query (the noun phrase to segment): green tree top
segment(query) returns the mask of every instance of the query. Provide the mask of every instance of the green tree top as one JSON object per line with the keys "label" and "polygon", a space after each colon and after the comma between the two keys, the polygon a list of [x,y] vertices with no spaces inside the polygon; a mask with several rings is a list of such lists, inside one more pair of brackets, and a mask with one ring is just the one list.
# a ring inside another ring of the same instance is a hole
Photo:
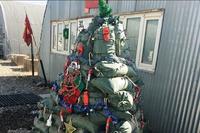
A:
{"label": "green tree top", "polygon": [[106,2],[105,0],[99,0],[99,13],[100,17],[109,17],[111,15],[112,11],[111,7],[109,7],[109,6]]}

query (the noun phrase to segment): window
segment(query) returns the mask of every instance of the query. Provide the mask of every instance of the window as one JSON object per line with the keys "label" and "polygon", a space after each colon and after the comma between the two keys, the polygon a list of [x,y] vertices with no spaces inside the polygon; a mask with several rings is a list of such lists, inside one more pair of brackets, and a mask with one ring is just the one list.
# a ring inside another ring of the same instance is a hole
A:
{"label": "window", "polygon": [[[71,50],[71,47],[75,41],[77,34],[77,21],[60,21],[58,22],[52,22],[51,31],[51,50],[53,53],[70,54]],[[68,28],[69,30],[69,34],[68,38],[64,38],[63,33],[65,28]]]}
{"label": "window", "polygon": [[158,51],[161,29],[162,24],[163,12],[154,12],[152,13],[146,13],[134,15],[124,16],[125,23],[127,36],[127,43],[130,50],[130,55],[132,59],[136,62],[136,66],[140,69],[147,71],[154,72],[155,70],[156,63]]}
{"label": "window", "polygon": [[57,49],[57,26],[54,22],[54,24],[52,24],[52,42],[53,46],[52,44],[53,49]]}
{"label": "window", "polygon": [[63,37],[63,23],[58,23],[57,26],[58,27],[57,30],[57,50],[59,51],[63,51],[64,50]]}
{"label": "window", "polygon": [[[64,49],[65,51],[69,51],[70,50],[69,45],[70,47],[69,37],[68,39],[64,39]],[[66,22],[65,21],[64,28],[69,28],[69,24],[70,23]]]}
{"label": "window", "polygon": [[87,29],[89,25],[92,21],[92,20],[91,16],[90,18],[86,18],[78,19],[78,32],[80,32],[83,28],[86,29]]}
{"label": "window", "polygon": [[127,18],[127,25],[126,29],[128,30],[126,30],[127,36],[127,42],[130,52],[131,55],[130,55],[134,62],[136,58],[137,44],[138,44],[139,32],[141,19],[140,17],[136,17],[134,18]]}
{"label": "window", "polygon": [[77,34],[77,22],[73,21],[75,22],[71,22],[70,29],[71,29],[70,36],[70,45],[71,43],[70,48],[71,50],[72,48],[72,47],[74,44],[76,40]]}

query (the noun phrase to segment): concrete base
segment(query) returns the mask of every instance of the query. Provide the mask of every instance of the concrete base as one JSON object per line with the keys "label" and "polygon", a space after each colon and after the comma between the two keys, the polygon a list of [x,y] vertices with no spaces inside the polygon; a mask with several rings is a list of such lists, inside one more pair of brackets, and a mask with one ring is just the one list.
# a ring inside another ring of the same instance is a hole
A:
{"label": "concrete base", "polygon": [[24,59],[26,58],[30,58],[26,55],[22,54],[11,54],[10,56],[12,63],[13,61],[16,65],[20,66],[18,65],[24,65]]}
{"label": "concrete base", "polygon": [[[20,54],[12,54],[10,55],[9,56],[9,57],[13,63],[14,63],[18,66],[23,66],[23,70],[29,72],[27,71],[32,71],[32,64],[31,60],[28,55]],[[34,72],[38,72],[39,70],[39,61],[38,59],[34,59]]]}
{"label": "concrete base", "polygon": [[[32,62],[30,58],[25,58],[24,61],[24,70],[27,71],[32,71]],[[39,68],[39,60],[38,59],[34,59],[34,72],[38,72]]]}

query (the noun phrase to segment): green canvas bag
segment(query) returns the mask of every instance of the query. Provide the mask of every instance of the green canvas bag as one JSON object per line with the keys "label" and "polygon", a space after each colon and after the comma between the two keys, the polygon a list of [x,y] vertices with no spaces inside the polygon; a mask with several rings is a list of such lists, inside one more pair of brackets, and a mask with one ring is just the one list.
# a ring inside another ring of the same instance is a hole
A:
{"label": "green canvas bag", "polygon": [[108,25],[108,26],[110,30],[110,40],[108,41],[104,41],[103,36],[103,26],[102,26],[96,30],[96,32],[94,34],[94,40],[93,53],[99,55],[105,55],[113,53],[115,53],[115,39],[114,26],[110,25]]}
{"label": "green canvas bag", "polygon": [[65,120],[67,122],[69,122],[70,118],[72,120],[72,124],[74,127],[78,127],[86,130],[91,133],[97,133],[98,131],[98,125],[95,125],[97,124],[91,122],[88,117],[86,117],[76,114],[71,114],[73,115],[68,115]]}
{"label": "green canvas bag", "polygon": [[116,108],[117,110],[124,111],[131,110],[132,108],[136,108],[133,100],[134,94],[133,96],[130,92],[126,91],[121,91],[117,92],[118,93],[112,95],[108,95],[108,101],[111,105],[112,106]]}
{"label": "green canvas bag", "polygon": [[137,123],[133,121],[123,121],[121,122],[116,126],[113,128],[112,129],[111,133],[137,133],[135,132],[137,128]]}
{"label": "green canvas bag", "polygon": [[95,78],[91,80],[91,84],[98,88],[100,90],[105,94],[107,94],[111,95],[123,90],[126,90],[134,93],[134,91],[132,87],[132,83],[127,79],[123,77],[116,77],[114,78]]}
{"label": "green canvas bag", "polygon": [[95,76],[100,77],[118,77],[126,75],[130,77],[137,77],[137,75],[135,71],[131,67],[126,65],[127,64],[112,62],[106,61],[102,61],[97,63],[96,63],[94,67],[94,72]]}

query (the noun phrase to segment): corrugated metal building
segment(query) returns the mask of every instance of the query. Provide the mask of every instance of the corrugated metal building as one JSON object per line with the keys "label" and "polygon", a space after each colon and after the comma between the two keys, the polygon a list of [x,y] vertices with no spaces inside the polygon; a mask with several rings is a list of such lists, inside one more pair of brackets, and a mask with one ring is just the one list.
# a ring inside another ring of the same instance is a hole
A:
{"label": "corrugated metal building", "polygon": [[[115,14],[121,14],[121,19],[127,19],[125,27],[126,28],[129,22],[136,25],[138,24],[136,19],[132,21],[128,21],[127,13],[128,13],[136,18],[139,16],[141,22],[143,21],[146,26],[143,28],[146,33],[142,34],[137,41],[138,42],[135,51],[141,48],[140,44],[143,44],[142,48],[147,49],[145,39],[149,34],[152,36],[155,26],[159,27],[157,23],[160,23],[160,34],[156,34],[160,36],[153,42],[157,42],[158,46],[155,45],[154,50],[157,50],[157,52],[150,50],[147,56],[147,62],[150,61],[155,60],[155,65],[151,67],[150,72],[149,69],[145,70],[149,65],[142,67],[139,66],[145,63],[139,62],[138,66],[145,84],[143,92],[143,101],[142,101],[146,117],[149,122],[153,132],[158,133],[200,133],[200,32],[200,1],[159,1],[131,0],[115,1],[110,0],[109,2]],[[45,69],[48,79],[52,80],[55,79],[58,73],[62,72],[65,59],[69,52],[65,51],[66,52],[55,51],[52,48],[52,34],[54,34],[54,25],[58,25],[58,35],[56,36],[59,40],[59,22],[64,22],[69,23],[79,21],[78,17],[87,16],[84,12],[84,1],[54,1],[48,1],[42,29],[41,46],[40,54],[42,59],[44,62]],[[161,13],[161,17],[155,21],[147,21],[152,19],[151,13]],[[137,53],[134,57],[140,59],[140,57]],[[92,14],[96,14],[96,10],[92,10]],[[143,36],[143,42],[139,43],[139,41]],[[135,37],[140,36],[139,34],[133,36]],[[140,61],[146,60],[142,58]],[[129,32],[127,28],[127,35]],[[131,40],[131,34],[129,38]],[[150,43],[152,38],[150,37]]]}
{"label": "corrugated metal building", "polygon": [[[0,41],[1,41],[0,45],[4,46],[4,56],[8,55],[9,54],[30,54],[30,47],[27,47],[23,39],[23,34],[25,25],[25,14],[27,13],[28,16],[30,21],[37,45],[39,45],[40,36],[41,32],[43,17],[46,3],[45,5],[44,1],[43,3],[34,2],[16,1],[0,1],[0,29],[1,27],[0,36]],[[35,46],[34,48],[35,54],[37,50]]]}

